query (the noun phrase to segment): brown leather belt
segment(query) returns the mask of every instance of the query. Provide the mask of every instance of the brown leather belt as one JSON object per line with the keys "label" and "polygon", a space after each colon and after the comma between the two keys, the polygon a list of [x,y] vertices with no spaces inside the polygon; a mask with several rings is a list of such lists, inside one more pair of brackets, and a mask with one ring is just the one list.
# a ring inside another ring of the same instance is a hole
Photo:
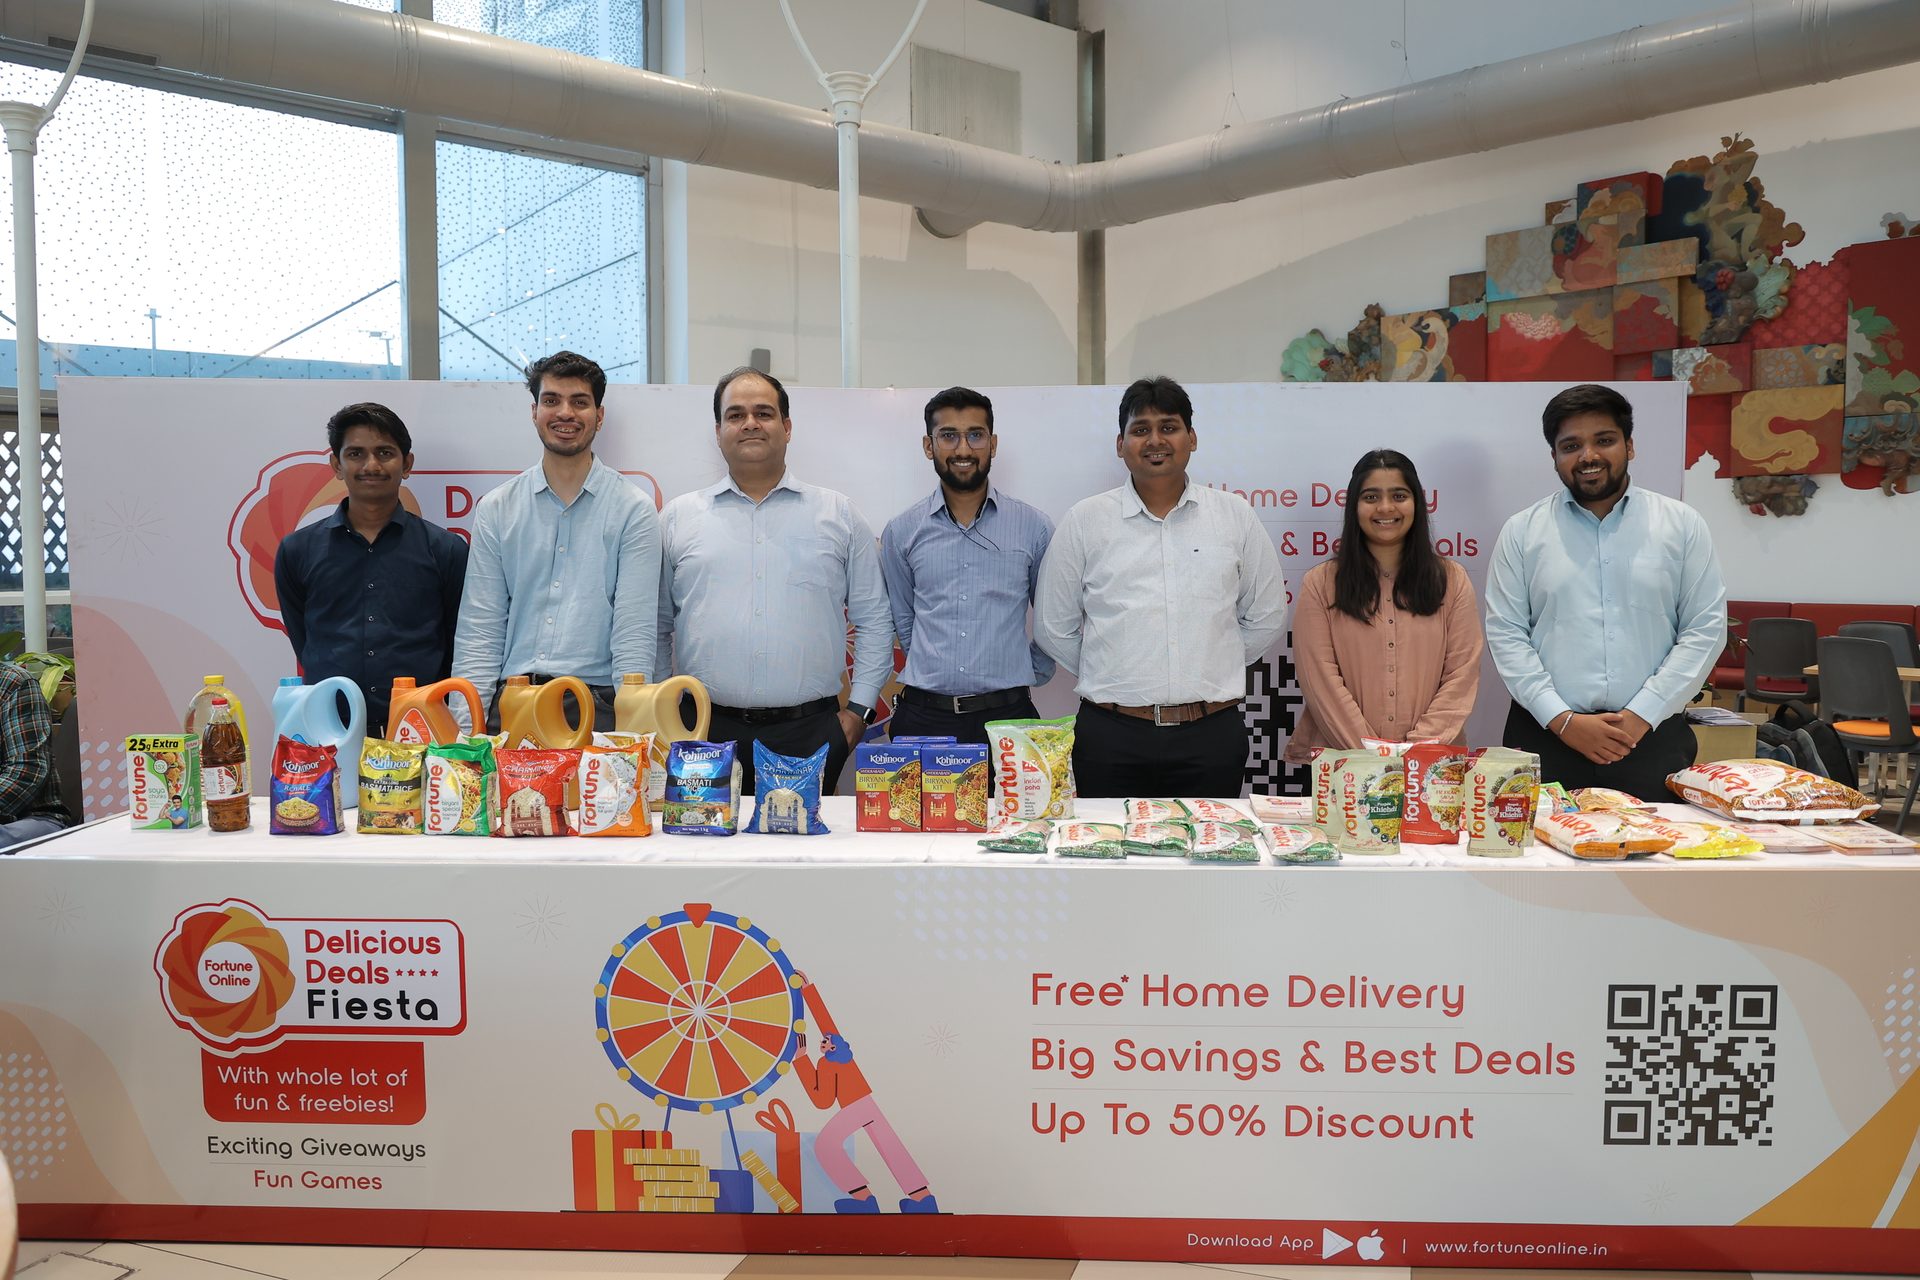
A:
{"label": "brown leather belt", "polygon": [[1239,699],[1219,702],[1194,702],[1181,704],[1142,706],[1126,706],[1108,703],[1091,703],[1101,709],[1129,717],[1150,721],[1159,727],[1175,726],[1189,723],[1239,705]]}

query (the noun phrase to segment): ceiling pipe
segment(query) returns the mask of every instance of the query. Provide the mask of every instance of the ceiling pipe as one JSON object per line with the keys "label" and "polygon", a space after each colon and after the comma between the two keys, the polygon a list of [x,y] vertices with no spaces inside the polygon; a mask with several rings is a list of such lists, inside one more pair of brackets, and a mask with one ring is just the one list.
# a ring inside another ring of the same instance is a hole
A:
{"label": "ceiling pipe", "polygon": [[[1431,160],[1464,155],[1920,61],[1920,0],[1744,0],[1723,10],[1628,31],[1249,124],[1115,159],[1074,165],[1042,161],[868,121],[860,129],[861,194],[917,206],[927,227],[949,236],[986,221],[1051,231],[1096,229]],[[171,70],[750,173],[827,189],[836,186],[836,129],[826,113],[330,0],[99,0],[96,43]],[[42,46],[77,30],[82,0],[0,0],[0,36]]]}

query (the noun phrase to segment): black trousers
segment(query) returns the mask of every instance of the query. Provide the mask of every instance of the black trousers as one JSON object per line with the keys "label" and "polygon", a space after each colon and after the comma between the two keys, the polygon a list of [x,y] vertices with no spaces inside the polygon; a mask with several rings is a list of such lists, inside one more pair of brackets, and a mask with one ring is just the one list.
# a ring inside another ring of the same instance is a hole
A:
{"label": "black trousers", "polygon": [[953,736],[958,742],[986,744],[989,740],[984,726],[995,721],[1040,718],[1031,698],[1027,697],[1015,703],[989,711],[963,714],[956,714],[948,710],[911,705],[903,701],[896,702],[887,726],[890,736]]}
{"label": "black trousers", "polygon": [[742,765],[744,794],[755,794],[753,745],[757,740],[778,754],[803,758],[810,756],[823,745],[829,747],[822,794],[833,794],[837,781],[850,753],[837,711],[831,709],[795,720],[751,725],[723,714],[716,708],[712,714],[708,737],[713,742],[735,741],[738,745],[736,757]]}
{"label": "black trousers", "polygon": [[1229,798],[1241,795],[1248,747],[1247,725],[1238,704],[1184,725],[1160,727],[1148,721],[1108,711],[1084,700],[1079,704],[1073,756],[1077,793],[1092,798],[1153,798],[1160,797]]}
{"label": "black trousers", "polygon": [[1649,803],[1676,800],[1665,781],[1667,776],[1695,762],[1698,742],[1682,711],[1650,729],[1630,754],[1614,764],[1596,764],[1539,725],[1533,716],[1516,702],[1510,708],[1503,739],[1506,746],[1539,754],[1542,782],[1558,782],[1569,789],[1598,786],[1623,791]]}

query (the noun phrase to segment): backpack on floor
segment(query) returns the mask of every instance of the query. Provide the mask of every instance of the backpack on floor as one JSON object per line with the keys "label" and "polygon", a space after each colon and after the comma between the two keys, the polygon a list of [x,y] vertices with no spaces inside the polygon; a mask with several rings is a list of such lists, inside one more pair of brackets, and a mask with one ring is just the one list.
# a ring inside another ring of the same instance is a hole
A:
{"label": "backpack on floor", "polygon": [[1775,745],[1784,745],[1793,753],[1797,767],[1852,787],[1858,785],[1858,772],[1846,748],[1829,722],[1817,716],[1805,702],[1795,699],[1781,705],[1770,722],[1756,728],[1762,740]]}

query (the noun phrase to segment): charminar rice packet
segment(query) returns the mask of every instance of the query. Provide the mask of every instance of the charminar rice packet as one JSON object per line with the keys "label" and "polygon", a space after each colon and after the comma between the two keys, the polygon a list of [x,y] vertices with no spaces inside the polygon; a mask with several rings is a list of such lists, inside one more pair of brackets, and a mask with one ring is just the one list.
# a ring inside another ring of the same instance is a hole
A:
{"label": "charminar rice packet", "polygon": [[1071,762],[1075,728],[1074,716],[1051,719],[997,721],[986,724],[992,756],[990,761],[998,788],[993,807],[997,822],[1072,818],[1076,794]]}
{"label": "charminar rice packet", "polygon": [[1051,853],[1061,857],[1110,859],[1120,859],[1126,856],[1123,825],[1109,823],[1063,822],[1054,827],[1051,842]]}
{"label": "charminar rice packet", "polygon": [[1539,781],[1539,757],[1532,753],[1503,748],[1488,748],[1474,757],[1467,774],[1463,824],[1468,834],[1468,853],[1474,856],[1520,857],[1532,842]]}
{"label": "charminar rice packet", "polygon": [[1756,759],[1739,759],[1695,764],[1667,777],[1669,788],[1688,802],[1737,820],[1812,823],[1849,821],[1878,812],[1879,804],[1849,786],[1792,766]]}
{"label": "charminar rice packet", "polygon": [[1336,769],[1333,779],[1333,811],[1329,826],[1335,846],[1345,853],[1378,854],[1398,852],[1405,784],[1404,759],[1364,752],[1353,754]]}

